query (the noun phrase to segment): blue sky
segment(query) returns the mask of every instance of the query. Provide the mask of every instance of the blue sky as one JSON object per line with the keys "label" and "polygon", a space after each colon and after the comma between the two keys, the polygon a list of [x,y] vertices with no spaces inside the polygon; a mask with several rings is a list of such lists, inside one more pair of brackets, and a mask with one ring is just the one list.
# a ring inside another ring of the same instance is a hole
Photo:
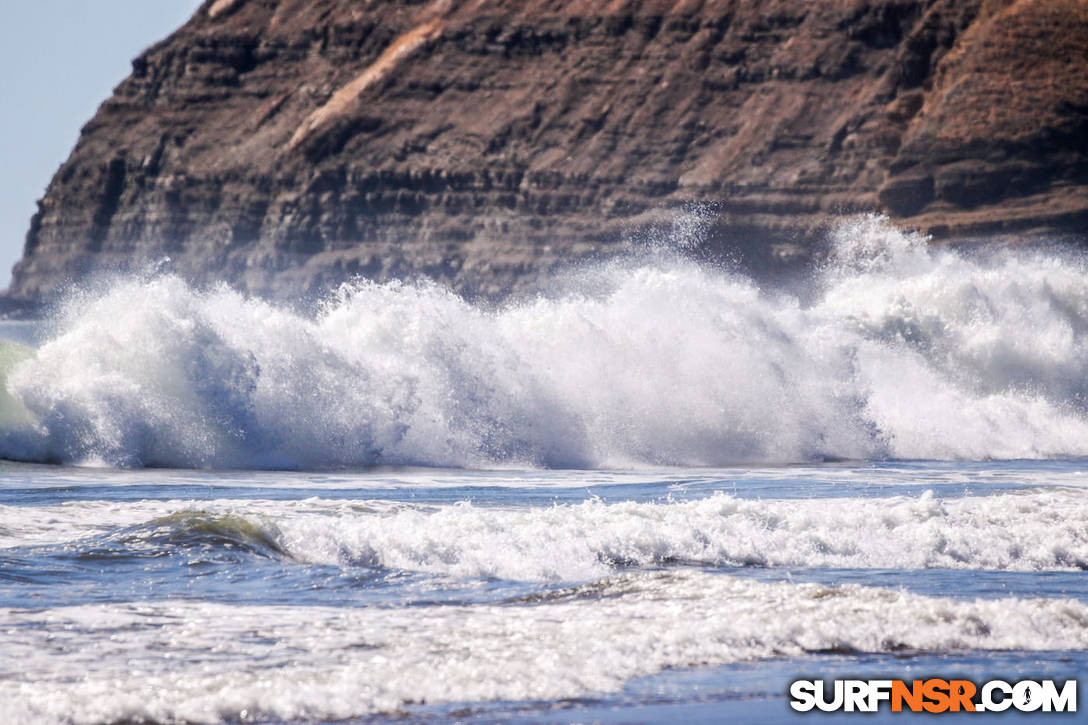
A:
{"label": "blue sky", "polygon": [[131,71],[130,61],[144,49],[182,25],[199,6],[199,0],[0,0],[0,95],[3,105],[0,121],[0,288],[8,287],[11,267],[19,257],[36,199],[40,198],[57,167],[68,156],[82,127],[119,82]]}

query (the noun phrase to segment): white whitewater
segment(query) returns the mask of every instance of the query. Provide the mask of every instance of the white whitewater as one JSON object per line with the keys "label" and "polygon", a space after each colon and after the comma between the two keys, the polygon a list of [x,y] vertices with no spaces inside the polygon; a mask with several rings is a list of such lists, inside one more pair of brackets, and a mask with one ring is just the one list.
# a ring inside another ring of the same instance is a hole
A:
{"label": "white whitewater", "polygon": [[1088,647],[1088,606],[1074,600],[1006,599],[967,602],[867,587],[758,582],[691,571],[626,574],[530,601],[491,605],[375,608],[259,607],[178,601],[0,611],[10,628],[3,641],[10,663],[39,677],[24,683],[0,666],[0,714],[6,722],[65,723],[127,722],[332,721],[374,712],[397,712],[405,703],[500,700],[551,700],[619,690],[631,678],[674,668],[826,652],[954,652],[960,650],[1062,650]]}
{"label": "white whitewater", "polygon": [[923,238],[898,231],[876,216],[847,221],[836,231],[834,261],[816,277],[811,296],[767,292],[740,275],[691,263],[665,251],[585,270],[563,281],[564,294],[488,307],[475,306],[432,284],[358,282],[344,287],[312,317],[225,290],[197,291],[171,276],[119,281],[104,291],[76,294],[56,320],[56,335],[7,375],[6,391],[33,419],[0,434],[0,455],[8,458],[133,466],[280,468],[399,464],[482,467],[507,464],[583,468],[811,461],[826,458],[1005,459],[1088,456],[1088,269],[1082,260],[1045,252],[1001,252],[983,258],[927,247]]}
{"label": "white whitewater", "polygon": [[1088,509],[1085,490],[1044,489],[1007,494],[940,499],[927,492],[918,497],[745,500],[719,494],[695,501],[656,503],[586,501],[578,504],[512,509],[468,505],[422,506],[376,500],[208,501],[73,502],[49,507],[0,506],[0,548],[73,544],[109,534],[112,543],[134,549],[155,549],[174,533],[221,530],[295,562],[422,572],[449,577],[494,578],[518,581],[584,581],[610,575],[619,567],[670,565],[851,568],[862,569],[960,569],[1032,572],[1088,569]]}

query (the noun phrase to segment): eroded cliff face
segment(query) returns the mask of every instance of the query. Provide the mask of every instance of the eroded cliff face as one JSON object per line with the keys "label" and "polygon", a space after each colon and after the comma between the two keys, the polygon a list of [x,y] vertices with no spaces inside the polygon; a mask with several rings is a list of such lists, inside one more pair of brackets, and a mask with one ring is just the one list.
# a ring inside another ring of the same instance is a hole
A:
{"label": "eroded cliff face", "polygon": [[1079,232],[1088,228],[1088,8],[1084,0],[612,0],[436,0],[216,0],[205,3],[186,26],[133,61],[133,71],[85,128],[72,155],[56,174],[34,218],[10,291],[14,298],[38,298],[93,270],[134,269],[168,256],[171,267],[201,283],[224,279],[259,294],[282,296],[315,291],[355,273],[378,279],[415,274],[432,276],[470,294],[495,294],[528,286],[555,265],[617,247],[689,202],[715,203],[707,245],[737,245],[753,265],[801,253],[830,214],[873,209],[946,238],[1025,230]]}

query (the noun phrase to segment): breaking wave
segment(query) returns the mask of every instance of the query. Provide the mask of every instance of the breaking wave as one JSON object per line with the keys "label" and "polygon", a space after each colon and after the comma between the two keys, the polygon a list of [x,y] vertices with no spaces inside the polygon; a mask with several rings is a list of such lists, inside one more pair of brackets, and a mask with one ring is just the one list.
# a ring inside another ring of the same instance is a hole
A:
{"label": "breaking wave", "polygon": [[826,458],[1032,458],[1088,455],[1088,270],[1083,262],[1051,252],[1002,252],[981,259],[948,249],[928,248],[923,238],[896,230],[876,216],[846,221],[835,233],[833,261],[814,279],[815,292],[805,297],[760,289],[752,279],[664,254],[608,264],[581,273],[564,294],[490,307],[475,306],[433,284],[355,282],[345,286],[313,316],[249,298],[225,288],[199,292],[173,276],[118,282],[102,294],[77,296],[57,317],[55,335],[30,359],[12,363],[1,404],[20,407],[0,437],[0,455],[7,458],[132,466],[295,468],[396,464],[474,467],[521,465],[580,468],[810,461]]}
{"label": "breaking wave", "polygon": [[1084,491],[1059,489],[943,499],[931,495],[869,499],[746,500],[720,494],[696,501],[652,503],[587,501],[577,504],[514,510],[460,504],[441,506],[311,500],[294,502],[206,501],[195,511],[189,501],[143,501],[107,509],[100,501],[41,508],[0,507],[0,547],[68,545],[67,550],[131,554],[218,549],[269,557],[281,556],[303,563],[421,572],[442,576],[492,578],[521,581],[585,581],[633,568],[665,565],[911,569],[962,569],[1012,571],[1088,570],[1088,514]]}
{"label": "breaking wave", "polygon": [[689,565],[911,569],[979,569],[1024,571],[1088,569],[1088,542],[1084,535],[1088,521],[1080,493],[1048,492],[942,500],[931,497],[872,500],[838,499],[807,501],[746,501],[723,495],[682,503],[604,503],[597,501],[523,511],[484,509],[465,504],[428,511],[405,509],[381,516],[298,517],[279,521],[273,534],[277,545],[300,561],[336,564],[356,563],[464,577],[578,581],[604,576],[619,568],[683,564]]}

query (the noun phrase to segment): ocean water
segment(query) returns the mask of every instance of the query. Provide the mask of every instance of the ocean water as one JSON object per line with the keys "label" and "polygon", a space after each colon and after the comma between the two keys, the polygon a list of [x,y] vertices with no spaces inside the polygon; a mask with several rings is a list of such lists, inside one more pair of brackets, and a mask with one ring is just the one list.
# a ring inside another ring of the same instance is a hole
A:
{"label": "ocean water", "polygon": [[[1067,680],[1088,671],[1088,264],[1061,250],[993,251],[984,257],[934,248],[875,217],[860,217],[836,230],[832,260],[795,289],[766,289],[735,271],[693,262],[674,252],[682,237],[634,257],[571,270],[545,295],[494,306],[472,305],[432,284],[355,282],[306,312],[253,300],[225,288],[198,290],[167,274],[130,278],[74,292],[48,321],[0,324],[0,329],[0,663],[0,723],[586,722],[915,720],[907,714],[818,716],[791,711],[788,684],[798,678]],[[1079,716],[1009,713],[1004,721],[1072,721]]]}

